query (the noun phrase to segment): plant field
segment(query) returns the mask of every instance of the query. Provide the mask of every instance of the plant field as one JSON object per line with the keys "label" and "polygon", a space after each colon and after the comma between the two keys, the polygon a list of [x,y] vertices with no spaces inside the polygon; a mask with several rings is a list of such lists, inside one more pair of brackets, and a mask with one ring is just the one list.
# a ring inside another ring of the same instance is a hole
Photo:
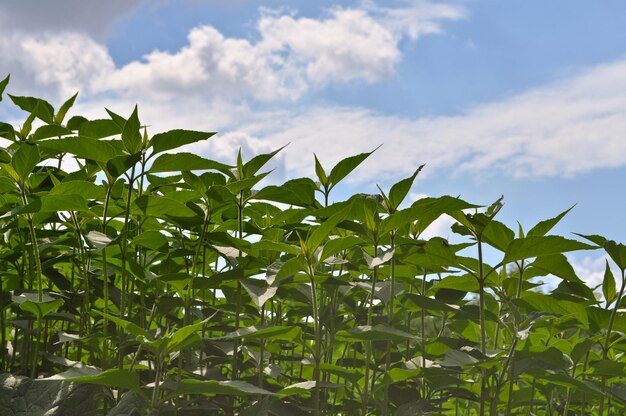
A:
{"label": "plant field", "polygon": [[[450,196],[405,200],[421,166],[411,176],[374,195],[357,194],[337,203],[333,188],[375,152],[348,157],[331,168],[311,155],[317,178],[300,178],[262,187],[267,164],[278,151],[243,160],[240,153],[233,167],[178,148],[212,138],[213,133],[179,130],[152,135],[140,124],[137,109],[125,117],[108,111],[108,119],[89,120],[81,116],[65,117],[76,96],[55,109],[43,99],[3,95],[26,113],[20,127],[0,122],[0,135],[6,144],[0,151],[0,414],[67,415],[534,415],[623,415],[626,402],[626,316],[622,310],[626,264],[626,246],[599,236],[558,236],[550,231],[569,210],[532,226],[514,224],[512,229],[497,220],[503,199],[484,206]],[[590,249],[607,254],[619,275],[613,275],[608,261],[602,288],[589,288],[569,263],[564,253]],[[454,218],[455,243],[439,237],[422,239],[424,230],[443,214]],[[0,95],[9,81],[0,82]]]}

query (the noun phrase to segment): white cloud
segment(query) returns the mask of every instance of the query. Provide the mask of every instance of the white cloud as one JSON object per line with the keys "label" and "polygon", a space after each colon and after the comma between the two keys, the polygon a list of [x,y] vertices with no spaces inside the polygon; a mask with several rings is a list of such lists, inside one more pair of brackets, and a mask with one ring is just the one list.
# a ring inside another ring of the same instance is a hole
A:
{"label": "white cloud", "polygon": [[[374,82],[392,74],[401,56],[399,41],[403,35],[416,39],[416,29],[402,24],[405,14],[395,14],[396,9],[334,8],[318,19],[264,10],[257,24],[257,40],[227,37],[212,26],[203,25],[190,30],[187,45],[174,52],[156,50],[119,68],[115,67],[105,47],[93,40],[117,18],[135,7],[141,1],[135,0],[114,13],[110,7],[98,7],[88,12],[84,2],[62,0],[58,6],[72,6],[72,16],[79,19],[89,14],[80,24],[34,26],[32,31],[24,18],[27,8],[20,6],[0,6],[0,12],[4,11],[5,20],[14,22],[6,27],[5,39],[0,45],[0,54],[7,56],[0,65],[2,72],[11,71],[27,83],[44,87],[59,94],[78,87],[87,92],[114,93],[120,96],[144,100],[155,99],[163,100],[179,97],[218,97],[229,100],[253,99],[264,101],[286,100],[295,101],[312,88],[319,88],[332,83],[342,83],[358,80]],[[426,7],[421,3],[419,7],[401,9],[416,16],[422,14],[420,24],[432,29],[419,29],[420,33],[437,33],[441,21],[461,18],[463,13],[449,13],[459,8],[448,6],[442,9]],[[52,20],[59,13],[46,5],[34,14],[48,12]],[[97,17],[101,13],[101,19],[93,30],[87,30],[89,23]],[[84,76],[93,72],[92,78]]]}
{"label": "white cloud", "polygon": [[[577,275],[591,288],[601,286],[604,278],[607,256],[603,255],[596,257],[589,256],[577,257],[579,256],[569,255],[568,259]],[[609,264],[615,277],[619,275],[615,267],[609,258]]]}
{"label": "white cloud", "polygon": [[429,164],[421,176],[427,176],[445,169],[457,174],[492,175],[504,174],[515,177],[560,176],[568,177],[596,169],[623,166],[626,162],[626,142],[623,138],[626,130],[626,59],[589,69],[577,76],[499,101],[478,106],[461,115],[416,119],[379,114],[364,108],[328,107],[307,109],[277,122],[239,127],[251,135],[279,143],[293,141],[288,169],[299,174],[311,174],[310,153],[315,152],[330,165],[351,154],[372,150],[380,144],[384,144],[359,172],[358,180],[365,181],[392,179],[407,175],[423,162]]}
{"label": "white cloud", "polygon": [[[360,7],[331,9],[322,18],[299,17],[293,14],[263,12],[257,24],[257,40],[227,37],[211,26],[201,26],[190,31],[188,45],[175,52],[155,51],[118,69],[104,46],[82,32],[25,33],[11,30],[0,39],[0,74],[9,71],[14,75],[9,91],[54,98],[56,102],[81,89],[81,112],[102,114],[103,105],[126,115],[137,101],[144,122],[153,126],[153,132],[179,127],[222,131],[223,135],[212,140],[211,147],[197,150],[213,154],[230,153],[238,140],[251,150],[272,149],[291,143],[285,151],[285,170],[289,176],[313,174],[312,152],[316,152],[326,167],[333,165],[345,156],[368,151],[385,143],[350,179],[365,182],[392,180],[410,174],[420,164],[429,163],[420,177],[447,171],[456,174],[527,176],[571,176],[596,169],[624,166],[626,150],[626,59],[602,65],[563,80],[495,102],[476,106],[459,115],[428,118],[409,118],[378,113],[366,108],[290,104],[311,90],[335,82],[374,82],[391,74],[402,55],[399,45],[402,38],[417,39],[424,34],[440,32],[442,21],[464,18],[465,12],[460,7],[424,2],[407,3],[401,8],[381,7],[366,1]],[[273,111],[267,107],[255,100],[271,101]]]}

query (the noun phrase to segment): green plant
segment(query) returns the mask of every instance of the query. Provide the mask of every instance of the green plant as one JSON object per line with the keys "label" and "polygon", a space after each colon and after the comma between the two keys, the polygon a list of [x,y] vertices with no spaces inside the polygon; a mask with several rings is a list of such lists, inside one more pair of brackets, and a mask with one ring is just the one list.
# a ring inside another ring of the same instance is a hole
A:
{"label": "green plant", "polygon": [[[82,414],[243,414],[271,415],[436,414],[454,415],[545,414],[623,414],[626,400],[625,374],[626,318],[622,311],[625,285],[626,247],[598,236],[584,236],[591,244],[548,233],[569,210],[524,231],[520,225],[515,232],[494,218],[503,206],[501,198],[486,208],[447,195],[404,203],[420,170],[376,195],[356,194],[340,202],[331,202],[330,191],[374,152],[345,158],[327,173],[315,156],[316,183],[307,177],[258,188],[269,172],[260,172],[279,150],[244,161],[240,151],[233,166],[179,150],[183,146],[210,139],[214,133],[178,130],[152,135],[141,125],[137,107],[127,119],[108,110],[106,119],[65,118],[77,96],[72,97],[56,111],[50,103],[35,97],[8,96],[27,116],[20,129],[0,122],[0,135],[7,143],[0,151],[0,337],[0,371],[14,374],[3,377],[0,398],[41,392],[35,402],[47,414],[71,414],[66,405],[56,413],[50,401],[83,399]],[[607,261],[602,302],[574,271],[563,253],[603,248],[620,271],[619,291]],[[458,244],[439,237],[422,239],[423,231],[443,214],[454,218]],[[534,278],[551,275],[558,284],[551,291]],[[17,401],[0,400],[0,409],[21,412]],[[65,162],[72,157],[78,167],[68,172]],[[59,397],[44,393],[63,386]],[[0,83],[0,99],[9,78]],[[486,258],[501,259],[489,265]]]}

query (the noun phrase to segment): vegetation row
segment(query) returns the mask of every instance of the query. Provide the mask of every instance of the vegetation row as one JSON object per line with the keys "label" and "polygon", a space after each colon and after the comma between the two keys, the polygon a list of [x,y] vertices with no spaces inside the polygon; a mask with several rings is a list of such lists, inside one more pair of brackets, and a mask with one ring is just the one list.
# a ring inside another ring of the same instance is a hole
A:
{"label": "vegetation row", "polygon": [[[137,108],[127,118],[107,110],[107,119],[66,118],[76,95],[56,109],[40,98],[7,95],[26,115],[20,127],[0,122],[0,274],[0,414],[63,415],[423,415],[622,415],[626,410],[626,317],[623,311],[626,262],[626,246],[596,235],[563,237],[550,232],[569,210],[528,228],[516,224],[513,230],[496,219],[503,199],[484,207],[450,196],[405,200],[421,167],[414,174],[375,194],[356,194],[336,203],[333,189],[372,153],[348,157],[329,169],[314,156],[316,179],[297,178],[278,185],[262,186],[267,164],[279,150],[244,160],[240,152],[233,166],[179,149],[211,138],[213,133],[177,129],[150,136],[139,120]],[[564,253],[596,249],[610,257],[601,289],[590,287],[577,275]],[[453,217],[455,242],[439,237],[423,238],[424,230],[441,216]],[[0,100],[9,80],[0,81]],[[548,288],[540,279],[556,282]]]}

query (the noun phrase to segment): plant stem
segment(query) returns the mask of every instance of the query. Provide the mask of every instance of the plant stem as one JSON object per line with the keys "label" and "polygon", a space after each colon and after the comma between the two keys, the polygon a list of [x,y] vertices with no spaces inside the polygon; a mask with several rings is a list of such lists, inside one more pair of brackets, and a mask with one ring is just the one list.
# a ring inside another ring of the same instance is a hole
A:
{"label": "plant stem", "polygon": [[[373,391],[374,379],[373,374],[370,385],[370,378],[369,374],[370,370],[372,351],[372,341],[366,341],[365,344],[366,349],[365,370],[365,383],[363,393],[363,415],[367,414],[368,405],[371,393]],[[378,266],[374,266],[372,272],[372,279],[371,288],[369,296],[369,305],[367,317],[367,325],[369,328],[372,324],[375,291],[378,274]],[[378,253],[378,245],[377,241],[374,241],[374,257],[376,257]]]}
{"label": "plant stem", "polygon": [[[626,284],[626,269],[621,269],[621,286],[612,311],[603,348],[602,359],[607,360],[609,351],[612,332],[616,317],[619,306],[623,297]],[[600,399],[599,415],[603,415],[604,409],[604,395]],[[601,387],[602,391],[604,391],[606,386],[606,376],[602,376]]]}
{"label": "plant stem", "polygon": [[311,259],[307,259],[308,274],[310,280],[313,315],[314,331],[314,379],[315,383],[314,394],[314,405],[315,407],[314,412],[315,416],[320,414],[320,390],[321,374],[320,370],[321,350],[321,330],[319,318],[318,303],[317,291],[315,279],[315,274],[311,263]]}
{"label": "plant stem", "polygon": [[[486,356],[486,339],[485,316],[484,275],[483,264],[482,242],[479,236],[477,239],[479,273],[478,277],[479,289],[479,319],[480,333],[481,353]],[[486,373],[485,369],[481,369],[481,386],[480,405],[479,416],[484,416],[485,412],[486,394]]]}

